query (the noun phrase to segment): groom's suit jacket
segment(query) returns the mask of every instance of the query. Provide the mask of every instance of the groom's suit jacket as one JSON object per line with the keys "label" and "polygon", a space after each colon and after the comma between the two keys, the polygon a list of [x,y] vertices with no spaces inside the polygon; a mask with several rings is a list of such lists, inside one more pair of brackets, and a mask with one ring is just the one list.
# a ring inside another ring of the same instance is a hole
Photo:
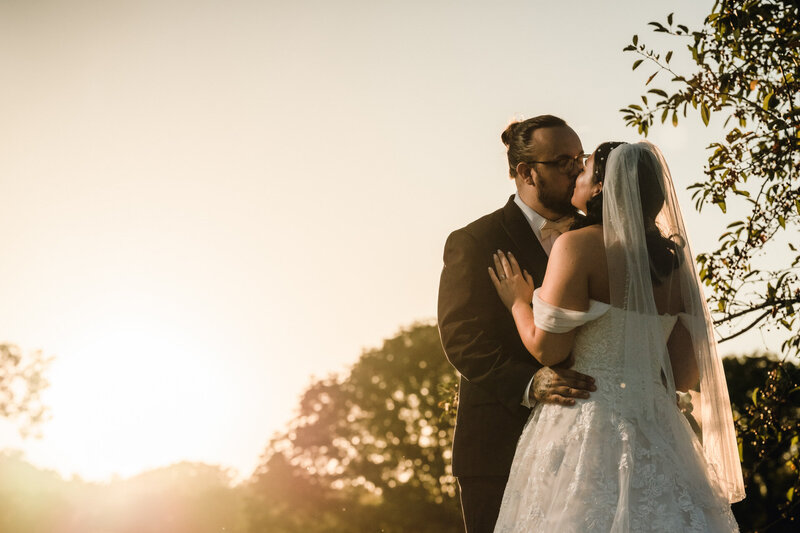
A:
{"label": "groom's suit jacket", "polygon": [[454,476],[508,476],[517,442],[531,410],[521,404],[525,390],[533,375],[541,366],[525,348],[518,334],[511,314],[502,303],[488,275],[488,267],[493,265],[492,254],[496,251],[512,252],[522,267],[533,276],[536,286],[541,286],[547,263],[547,256],[524,215],[514,201],[513,195],[504,207],[451,233],[446,242],[444,252],[444,267],[441,275],[438,304],[438,325],[443,346],[448,359],[461,375],[452,464]]}

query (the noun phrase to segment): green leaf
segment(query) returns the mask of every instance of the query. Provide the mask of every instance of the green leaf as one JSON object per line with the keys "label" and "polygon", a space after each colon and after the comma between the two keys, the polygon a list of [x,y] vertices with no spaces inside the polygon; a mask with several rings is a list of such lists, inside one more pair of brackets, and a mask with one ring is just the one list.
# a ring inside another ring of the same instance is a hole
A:
{"label": "green leaf", "polygon": [[791,502],[793,500],[794,492],[794,487],[792,487],[787,491],[786,496],[786,498],[788,502]]}
{"label": "green leaf", "polygon": [[645,84],[645,85],[649,85],[649,84],[656,76],[659,72],[660,71],[656,71],[649,77]]}
{"label": "green leaf", "polygon": [[672,123],[674,127],[677,127],[678,124],[678,120],[677,111],[673,111],[672,119]]}
{"label": "green leaf", "polygon": [[666,55],[665,60],[668,65],[670,61],[673,54],[673,51],[669,51]]}
{"label": "green leaf", "polygon": [[[662,124],[665,122],[669,112],[669,108],[665,108],[662,114],[661,119]],[[800,201],[798,204],[798,212],[800,212]]]}
{"label": "green leaf", "polygon": [[753,391],[751,397],[754,407],[758,405],[757,399],[757,396],[759,389],[757,386]]}
{"label": "green leaf", "polygon": [[762,107],[764,110],[768,110],[770,102],[774,94],[771,90],[766,96],[764,99]]}
{"label": "green leaf", "polygon": [[673,20],[674,13],[670,13],[667,18],[668,25],[672,26]]}
{"label": "green leaf", "polygon": [[643,61],[643,59],[637,59],[633,64],[632,70],[635,70]]}
{"label": "green leaf", "polygon": [[648,93],[657,94],[655,95],[661,96],[665,98],[668,96],[666,92],[660,89],[654,89],[656,88],[648,90]]}
{"label": "green leaf", "polygon": [[701,115],[701,117],[706,127],[709,123],[710,113],[708,106],[704,103],[703,102],[700,109]]}
{"label": "green leaf", "polygon": [[784,217],[779,215],[778,217],[778,221],[782,228],[786,230],[785,219]]}
{"label": "green leaf", "polygon": [[632,41],[634,46],[638,45],[638,35],[633,35]]}

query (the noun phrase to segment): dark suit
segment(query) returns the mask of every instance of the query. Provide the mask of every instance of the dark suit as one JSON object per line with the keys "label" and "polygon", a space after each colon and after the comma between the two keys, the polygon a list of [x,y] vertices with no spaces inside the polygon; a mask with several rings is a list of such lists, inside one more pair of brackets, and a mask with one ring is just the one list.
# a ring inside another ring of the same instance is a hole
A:
{"label": "dark suit", "polygon": [[499,249],[514,254],[521,266],[533,276],[536,286],[541,286],[548,258],[523,213],[514,202],[512,196],[504,207],[452,233],[445,244],[443,269],[439,288],[438,323],[443,346],[448,359],[461,375],[458,411],[453,447],[452,471],[459,480],[465,521],[468,533],[491,532],[498,513],[504,485],[509,473],[517,442],[531,410],[521,405],[525,389],[539,365],[522,344],[511,315],[498,296],[488,274],[487,267],[493,265],[492,254]]}

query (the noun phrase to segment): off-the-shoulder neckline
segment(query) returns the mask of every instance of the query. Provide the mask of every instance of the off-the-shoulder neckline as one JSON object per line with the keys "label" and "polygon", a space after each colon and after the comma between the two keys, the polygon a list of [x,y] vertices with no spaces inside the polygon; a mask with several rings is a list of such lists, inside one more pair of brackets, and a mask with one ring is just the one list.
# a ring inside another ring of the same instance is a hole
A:
{"label": "off-the-shoulder neckline", "polygon": [[[598,307],[603,308],[607,311],[613,308],[623,311],[623,309],[614,307],[609,303],[604,302],[595,299],[589,298],[589,308],[586,310],[577,310],[565,308],[543,301],[538,295],[539,287],[534,292],[534,296],[546,304],[564,311],[576,313],[587,313],[591,311],[593,307],[597,308]],[[660,314],[659,312],[658,317],[671,317],[678,318],[682,313],[672,314],[668,313]]]}
{"label": "off-the-shoulder neckline", "polygon": [[[658,316],[661,317],[669,317],[678,318],[683,314],[687,314],[685,313],[679,313],[675,314],[667,313],[659,313]],[[607,303],[599,301],[599,300],[590,299],[590,307],[592,302],[607,306],[610,308],[618,309],[621,311],[624,309],[618,308],[616,308]]]}

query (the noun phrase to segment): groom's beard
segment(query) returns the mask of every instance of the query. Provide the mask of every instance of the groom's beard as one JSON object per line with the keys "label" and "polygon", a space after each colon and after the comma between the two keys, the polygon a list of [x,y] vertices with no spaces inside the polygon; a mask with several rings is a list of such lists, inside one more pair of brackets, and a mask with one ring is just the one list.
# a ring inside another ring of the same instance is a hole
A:
{"label": "groom's beard", "polygon": [[550,189],[542,186],[541,182],[536,189],[539,202],[546,208],[560,214],[562,216],[575,216],[578,210],[572,205],[571,201],[574,190],[574,185],[568,189],[568,192],[563,196]]}

